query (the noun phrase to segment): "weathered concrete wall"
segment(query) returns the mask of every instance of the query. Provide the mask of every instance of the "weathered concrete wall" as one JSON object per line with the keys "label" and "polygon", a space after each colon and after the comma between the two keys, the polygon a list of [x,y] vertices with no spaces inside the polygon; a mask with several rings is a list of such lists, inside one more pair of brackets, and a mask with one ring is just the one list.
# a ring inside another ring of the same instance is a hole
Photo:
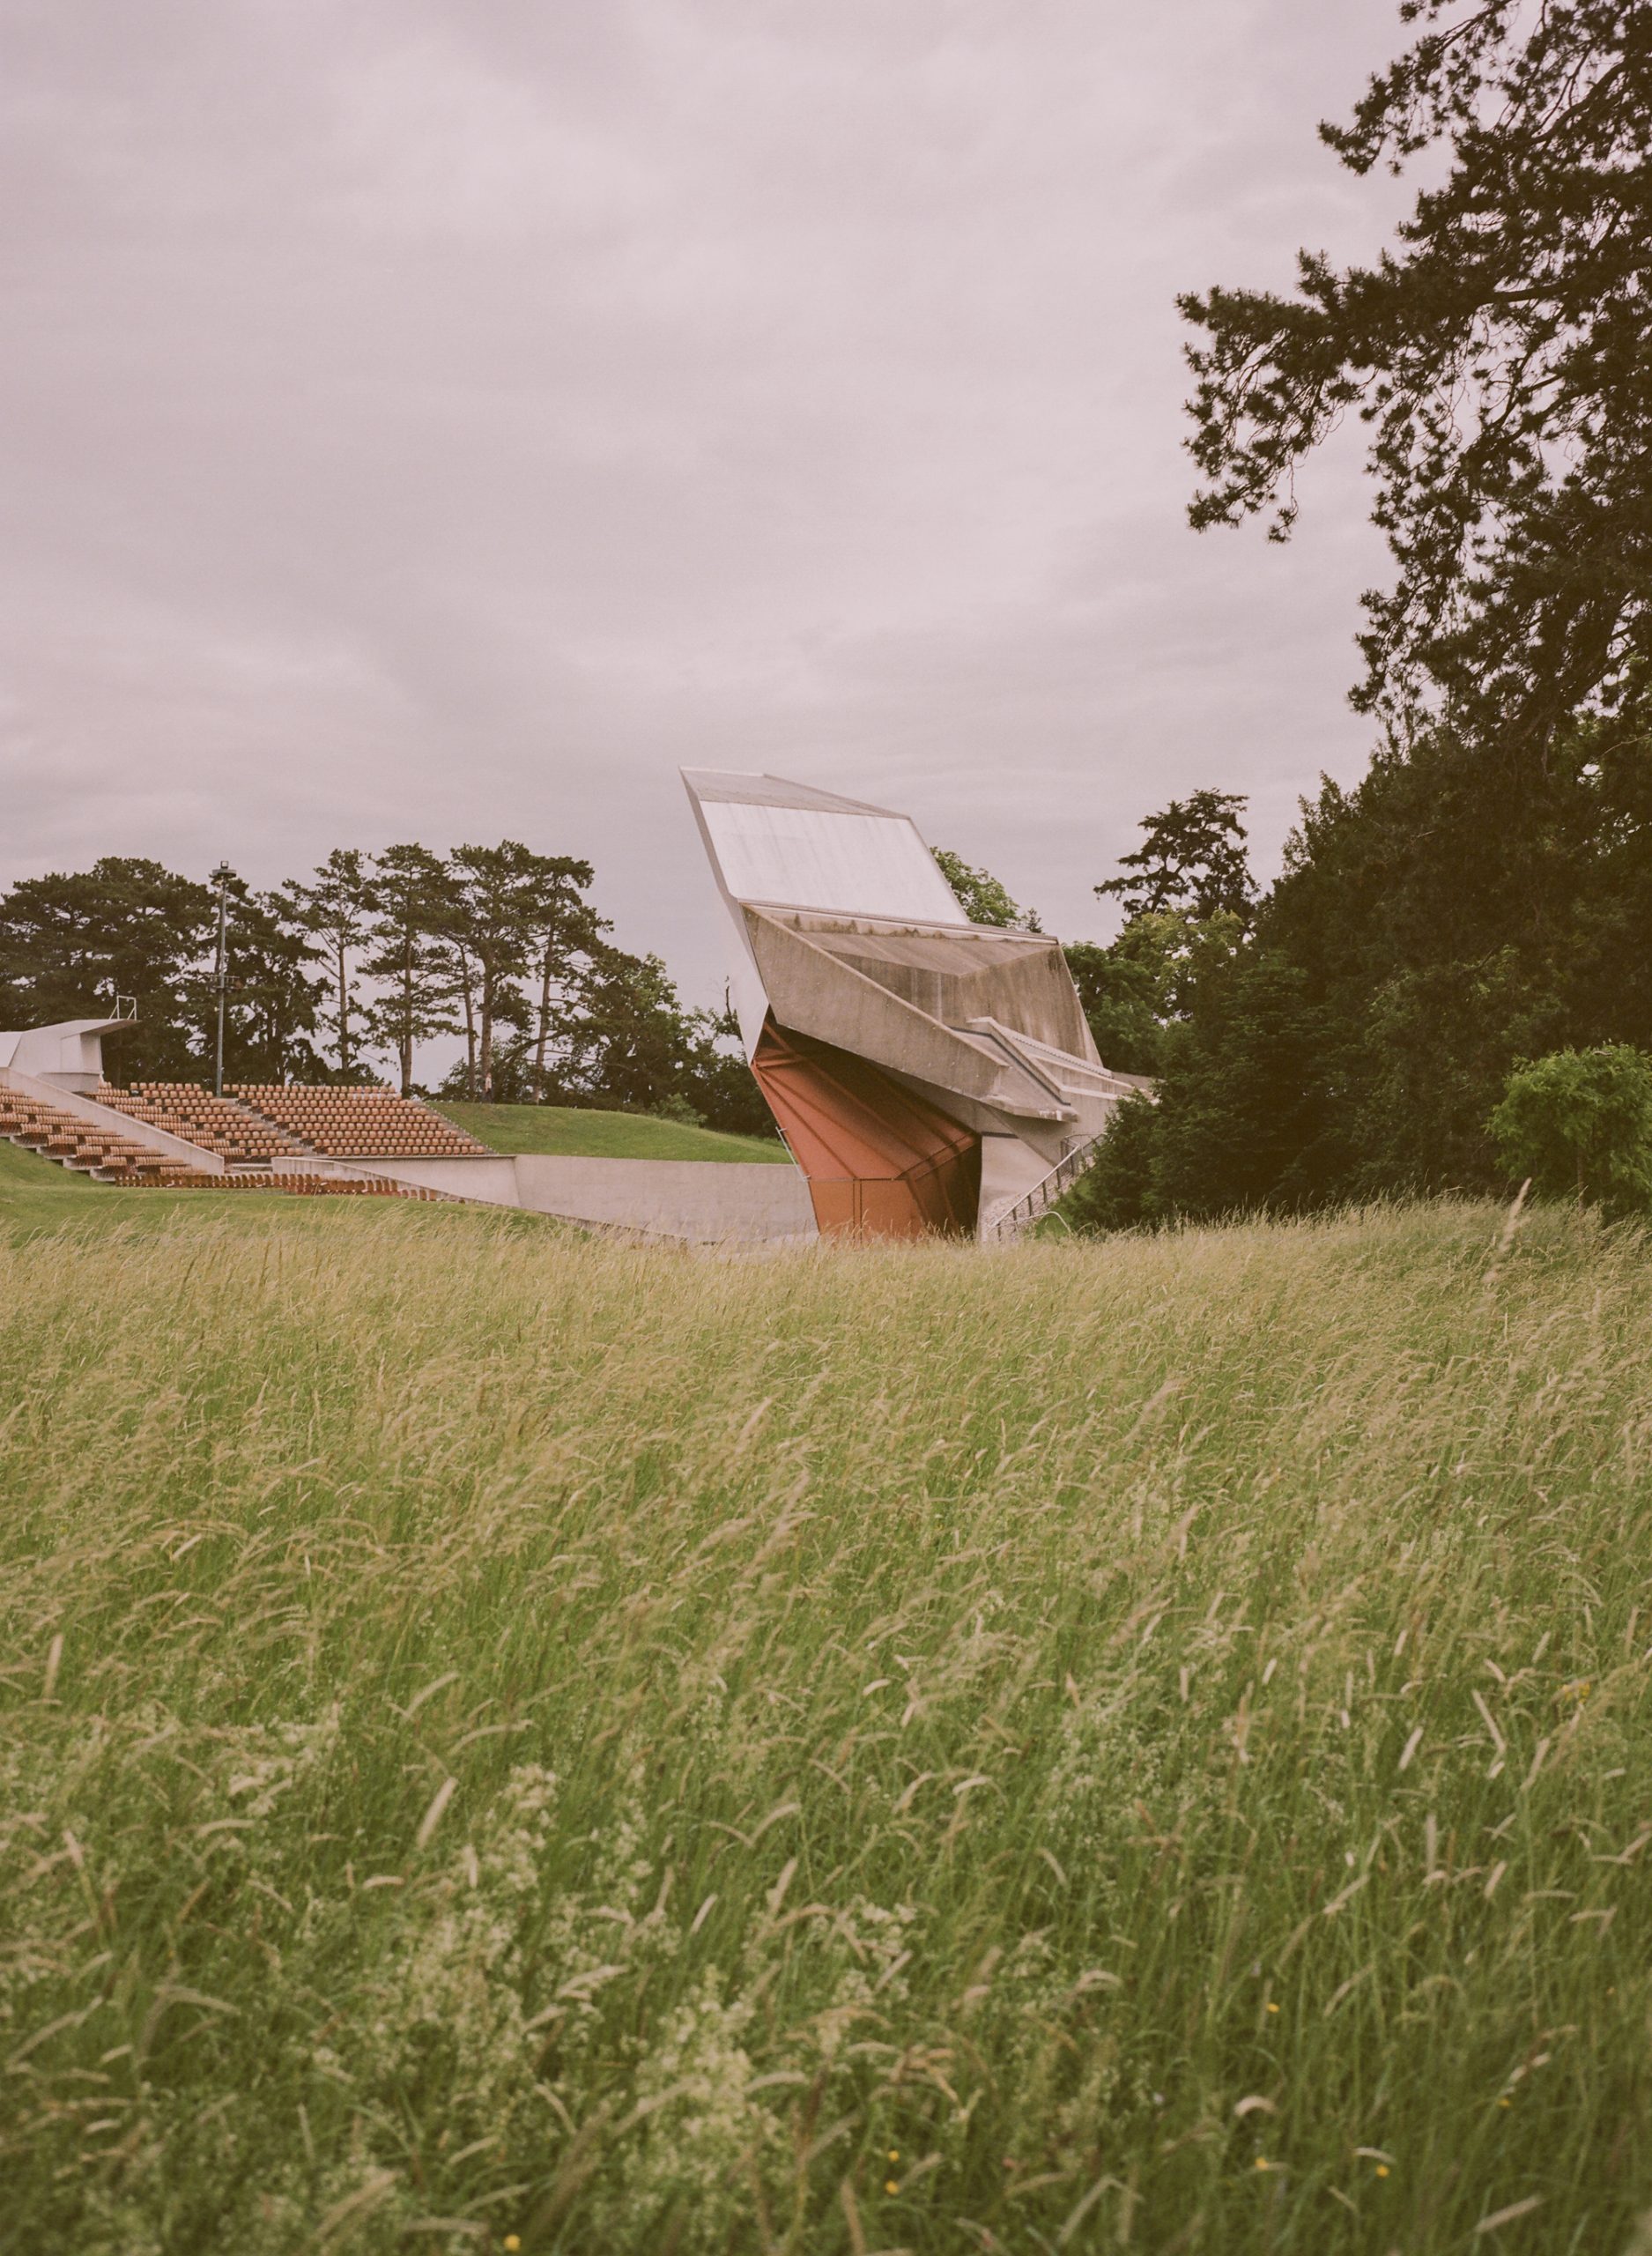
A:
{"label": "weathered concrete wall", "polygon": [[769,1163],[664,1161],[521,1154],[515,1161],[520,1205],[533,1211],[595,1222],[615,1224],[703,1243],[754,1243],[813,1241],[817,1232],[805,1179],[795,1166]]}
{"label": "weathered concrete wall", "polygon": [[457,1196],[507,1206],[521,1206],[514,1159],[501,1157],[470,1159],[370,1157],[349,1161],[340,1170],[388,1177]]}
{"label": "weathered concrete wall", "polygon": [[987,1235],[1000,1214],[1023,1198],[1048,1171],[1053,1162],[1019,1139],[989,1133],[982,1137],[982,1176],[980,1202],[980,1228],[982,1236]]}
{"label": "weathered concrete wall", "polygon": [[774,1163],[673,1161],[528,1154],[488,1160],[395,1159],[359,1161],[361,1170],[463,1197],[574,1221],[614,1226],[700,1243],[808,1242],[818,1234],[806,1184],[796,1167]]}

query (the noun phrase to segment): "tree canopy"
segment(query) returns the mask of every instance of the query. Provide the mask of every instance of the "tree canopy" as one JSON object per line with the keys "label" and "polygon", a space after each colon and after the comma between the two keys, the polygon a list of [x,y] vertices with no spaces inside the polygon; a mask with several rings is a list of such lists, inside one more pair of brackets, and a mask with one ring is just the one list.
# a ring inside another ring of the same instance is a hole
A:
{"label": "tree canopy", "polygon": [[1244,797],[1205,788],[1144,819],[1138,827],[1147,837],[1145,846],[1120,857],[1120,874],[1094,887],[1098,898],[1118,897],[1128,920],[1169,911],[1202,920],[1224,913],[1247,918],[1256,893],[1248,862],[1247,833],[1240,819],[1247,803]]}
{"label": "tree canopy", "polygon": [[145,858],[106,855],[87,871],[20,879],[0,902],[0,1012],[11,1027],[112,1014],[116,995],[135,998],[138,1015],[130,1030],[117,1037],[123,1066],[159,1078],[181,1070],[189,1057],[192,1011],[187,974],[215,929],[211,890]]}
{"label": "tree canopy", "polygon": [[1022,909],[1013,899],[1003,883],[987,869],[972,866],[955,853],[945,849],[933,849],[933,857],[971,924],[1035,931],[1041,930],[1036,911]]}
{"label": "tree canopy", "polygon": [[1272,538],[1286,538],[1296,518],[1295,469],[1350,409],[1373,427],[1374,512],[1398,568],[1392,587],[1367,596],[1366,674],[1354,701],[1400,725],[1421,711],[1545,738],[1575,712],[1618,708],[1641,687],[1652,651],[1652,11],[1637,0],[1404,0],[1414,42],[1371,83],[1348,123],[1321,125],[1322,140],[1357,174],[1432,154],[1439,169],[1376,263],[1340,268],[1304,249],[1293,297],[1221,286],[1178,301],[1204,338],[1188,352],[1196,379],[1191,449],[1205,480],[1189,511],[1196,528],[1268,513]]}
{"label": "tree canopy", "polygon": [[1569,1196],[1600,1206],[1611,1216],[1645,1213],[1652,1204],[1652,1060],[1635,1048],[1617,1043],[1583,1051],[1567,1049],[1517,1068],[1490,1123],[1504,1166],[1545,1197]]}
{"label": "tree canopy", "polygon": [[[1300,464],[1351,410],[1370,425],[1374,511],[1395,559],[1394,584],[1367,597],[1366,672],[1354,701],[1381,719],[1384,736],[1367,775],[1351,789],[1323,780],[1287,845],[1285,867],[1233,946],[1192,957],[1159,1023],[1158,1104],[1130,1108],[1079,1201],[1102,1224],[1308,1206],[1389,1191],[1500,1188],[1513,1120],[1610,1060],[1652,1047],[1652,7],[1630,0],[1404,0],[1412,41],[1324,141],[1355,174],[1428,160],[1411,213],[1374,264],[1341,268],[1304,251],[1293,296],[1220,286],[1180,301],[1195,326],[1192,451],[1205,480],[1189,511],[1196,528],[1266,516],[1275,538],[1292,531]],[[1572,1050],[1593,1063],[1544,1069],[1493,1132],[1491,1118],[1521,1061]],[[1100,889],[1141,909],[1152,896],[1124,872]]]}
{"label": "tree canopy", "polygon": [[[404,1095],[416,1092],[417,1052],[433,1039],[463,1035],[463,1051],[441,1084],[450,1096],[657,1110],[741,1133],[774,1132],[728,1013],[685,1008],[661,959],[617,949],[590,899],[591,865],[506,839],[494,845],[463,844],[443,855],[418,843],[332,850],[309,877],[258,894],[231,871],[226,876],[226,1080],[372,1079],[389,1057]],[[211,1065],[216,1017],[216,894],[152,861],[105,856],[87,870],[25,879],[0,896],[0,1026],[112,1014],[116,995],[136,999],[137,1018],[108,1038],[107,1069],[120,1080],[198,1079]]]}

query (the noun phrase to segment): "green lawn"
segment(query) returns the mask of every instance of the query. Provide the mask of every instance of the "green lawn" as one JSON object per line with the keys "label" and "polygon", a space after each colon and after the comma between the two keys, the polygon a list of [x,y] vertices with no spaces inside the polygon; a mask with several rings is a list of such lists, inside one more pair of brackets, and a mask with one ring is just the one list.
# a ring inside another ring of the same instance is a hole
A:
{"label": "green lawn", "polygon": [[433,1109],[501,1154],[529,1154],[678,1161],[789,1162],[789,1154],[778,1138],[762,1139],[727,1134],[689,1124],[612,1111],[543,1106],[471,1104],[444,1102]]}
{"label": "green lawn", "polygon": [[[130,1226],[145,1233],[169,1223],[181,1213],[204,1198],[219,1216],[248,1206],[267,1203],[244,1194],[136,1189],[100,1184],[7,1141],[0,1140],[0,1232],[13,1239],[71,1228],[102,1230]],[[293,1200],[281,1203],[293,1206],[322,1203]]]}
{"label": "green lawn", "polygon": [[1646,1235],[1561,1213],[1442,1204],[1311,1224],[1015,1247],[829,1248],[733,1263],[524,1229],[463,1208],[123,1194],[61,1186],[79,1210],[149,1210],[162,1228],[0,1239],[0,2248],[104,2256],[712,2256],[1199,2252],[1204,2256],[1624,2256],[1652,2197],[1652,1321]]}
{"label": "green lawn", "polygon": [[0,1140],[0,1216],[8,1230],[53,1229],[77,1218],[93,1206],[100,1187],[7,1141]]}
{"label": "green lawn", "polygon": [[[0,1139],[0,1237],[15,1242],[63,1230],[98,1237],[112,1233],[146,1239],[194,1216],[236,1236],[261,1239],[272,1233],[325,1230],[335,1226],[341,1208],[349,1207],[353,1226],[372,1230],[389,1209],[428,1216],[436,1207],[390,1198],[344,1199],[257,1192],[140,1189],[100,1184]],[[541,1234],[572,1228],[537,1215],[467,1207],[440,1210],[449,1214],[462,1213],[473,1224]]]}

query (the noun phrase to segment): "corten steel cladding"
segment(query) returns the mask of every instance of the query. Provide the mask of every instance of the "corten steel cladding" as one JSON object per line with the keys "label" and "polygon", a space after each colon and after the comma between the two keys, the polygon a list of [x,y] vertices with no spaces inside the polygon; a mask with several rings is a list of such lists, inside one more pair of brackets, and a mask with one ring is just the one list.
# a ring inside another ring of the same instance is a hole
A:
{"label": "corten steel cladding", "polygon": [[752,1071],[806,1180],[821,1235],[911,1238],[935,1233],[973,1236],[977,1225],[981,1178],[981,1139],[870,1064],[839,1049],[776,1027],[771,1016],[765,1025],[751,1062]]}

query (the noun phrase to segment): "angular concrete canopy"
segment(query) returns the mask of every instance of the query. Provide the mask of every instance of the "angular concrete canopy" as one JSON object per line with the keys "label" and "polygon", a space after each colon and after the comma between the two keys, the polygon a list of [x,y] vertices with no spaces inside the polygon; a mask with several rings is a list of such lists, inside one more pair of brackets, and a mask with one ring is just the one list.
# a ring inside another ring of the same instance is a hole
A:
{"label": "angular concrete canopy", "polygon": [[132,1021],[119,1018],[89,1019],[64,1021],[15,1031],[0,1032],[0,1071],[9,1069],[53,1085],[80,1093],[93,1092],[103,1081],[101,1039],[105,1034],[124,1030]]}
{"label": "angular concrete canopy", "polygon": [[1051,936],[970,924],[909,817],[771,776],[687,769],[683,776],[732,925],[731,990],[752,1067],[809,1183],[820,1229],[900,1236],[977,1229],[1101,1132],[1115,1105],[1136,1086],[1102,1066],[1058,941]]}

